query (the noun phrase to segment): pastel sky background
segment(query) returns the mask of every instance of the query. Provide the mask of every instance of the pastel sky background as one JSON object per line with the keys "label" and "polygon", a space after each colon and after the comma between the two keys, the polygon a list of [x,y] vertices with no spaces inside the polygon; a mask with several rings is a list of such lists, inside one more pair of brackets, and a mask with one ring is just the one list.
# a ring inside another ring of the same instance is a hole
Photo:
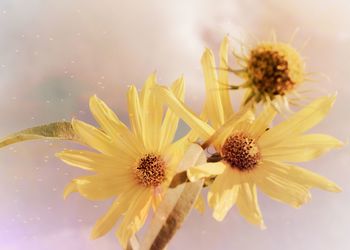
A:
{"label": "pastel sky background", "polygon": [[[94,124],[88,109],[88,98],[95,93],[103,99],[127,122],[126,91],[129,84],[141,85],[148,75],[156,70],[160,81],[166,84],[170,83],[183,73],[186,79],[186,101],[196,112],[200,111],[203,103],[203,81],[199,60],[204,48],[209,47],[217,51],[221,39],[226,34],[239,40],[255,41],[251,38],[266,39],[273,29],[281,41],[288,41],[296,28],[301,28],[293,42],[307,60],[308,72],[321,72],[313,86],[323,93],[338,92],[337,102],[330,114],[314,131],[331,134],[344,141],[348,141],[350,132],[350,115],[349,110],[350,84],[350,2],[345,0],[332,1],[320,0],[301,1],[255,0],[241,1],[181,0],[175,1],[69,0],[56,1],[52,0],[0,0],[0,137],[21,129],[48,122],[76,117]],[[87,201],[75,194],[65,201],[62,197],[63,188],[69,180],[84,173],[66,165],[55,158],[54,153],[66,147],[77,147],[70,143],[41,141],[23,143],[0,150],[0,250],[31,250],[120,249],[113,233],[96,241],[89,240],[90,231],[95,221],[106,209],[111,202],[97,203]],[[296,210],[273,201],[260,194],[259,198],[267,229],[263,231],[245,222],[234,208],[221,224],[211,218],[209,210],[203,216],[194,211],[169,245],[170,250],[190,249],[301,250],[345,250],[350,248],[349,234],[350,230],[350,157],[349,146],[303,165],[337,182],[345,190],[339,194],[332,194],[312,189],[313,200],[300,209]]]}

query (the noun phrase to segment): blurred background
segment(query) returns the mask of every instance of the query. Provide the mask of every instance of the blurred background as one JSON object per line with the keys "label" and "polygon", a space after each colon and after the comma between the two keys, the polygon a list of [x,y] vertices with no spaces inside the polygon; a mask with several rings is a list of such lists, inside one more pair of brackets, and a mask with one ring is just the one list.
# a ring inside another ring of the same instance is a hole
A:
{"label": "blurred background", "polygon": [[[349,111],[350,85],[349,67],[350,63],[350,2],[343,0],[333,1],[319,0],[301,1],[291,0],[287,1],[267,0],[230,1],[192,0],[165,1],[77,0],[46,1],[34,0],[0,0],[0,137],[24,128],[59,120],[77,118],[94,124],[88,109],[88,98],[95,93],[110,105],[127,124],[126,95],[127,85],[134,84],[140,86],[151,72],[157,71],[159,81],[168,85],[183,73],[186,80],[186,101],[197,113],[202,109],[204,95],[203,80],[200,65],[200,56],[206,46],[217,52],[222,37],[228,33],[233,40],[253,42],[268,38],[272,29],[276,32],[278,40],[288,42],[295,30],[300,28],[292,43],[306,59],[308,72],[319,72],[315,86],[325,93],[338,91],[337,101],[330,114],[314,131],[331,134],[347,142],[350,134],[350,115]],[[64,201],[62,197],[63,188],[71,179],[84,173],[63,164],[54,157],[54,153],[63,149],[76,146],[68,143],[36,141],[19,144],[0,150],[0,250],[33,249],[37,250],[82,249],[90,250],[105,249],[120,249],[113,232],[103,238],[93,241],[89,240],[90,231],[96,220],[104,213],[110,202],[90,202],[74,194]],[[262,231],[244,221],[234,208],[222,223],[216,222],[208,210],[203,216],[193,211],[181,229],[168,246],[169,250],[198,249],[310,250],[349,249],[350,215],[350,188],[349,147],[344,147],[303,166],[326,176],[344,188],[341,194],[332,194],[312,189],[313,200],[298,210],[273,201],[261,194],[259,198],[267,229]]]}

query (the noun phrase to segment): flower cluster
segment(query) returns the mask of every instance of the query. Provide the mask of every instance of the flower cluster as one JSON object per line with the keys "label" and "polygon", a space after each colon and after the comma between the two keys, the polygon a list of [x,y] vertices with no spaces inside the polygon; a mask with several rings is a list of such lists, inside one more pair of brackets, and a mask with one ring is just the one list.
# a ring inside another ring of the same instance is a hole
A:
{"label": "flower cluster", "polygon": [[[209,190],[207,200],[213,211],[213,218],[222,221],[235,204],[240,214],[249,222],[265,228],[262,214],[259,207],[257,189],[275,200],[298,208],[310,199],[310,189],[314,187],[337,193],[341,190],[335,183],[304,168],[291,164],[311,160],[334,148],[340,147],[342,143],[334,137],[322,134],[306,134],[307,131],[316,125],[325,117],[335,101],[335,96],[327,96],[317,99],[298,111],[293,113],[277,125],[273,125],[273,121],[281,110],[281,104],[288,105],[287,95],[296,91],[305,78],[304,62],[297,51],[287,44],[275,42],[263,42],[254,47],[245,55],[233,54],[241,68],[236,70],[229,66],[229,41],[226,36],[221,45],[219,54],[220,62],[217,68],[212,50],[205,49],[201,61],[205,82],[206,98],[202,115],[196,115],[184,103],[184,80],[181,76],[170,88],[158,84],[154,73],[147,79],[140,93],[133,85],[127,92],[130,127],[129,129],[104,102],[95,96],[90,98],[90,109],[100,128],[75,119],[71,123],[73,136],[68,137],[84,144],[94,150],[66,150],[56,154],[60,159],[69,165],[89,171],[91,174],[73,179],[67,186],[64,192],[64,198],[74,191],[87,199],[94,200],[115,199],[109,210],[97,221],[92,231],[92,238],[101,237],[113,228],[118,219],[122,218],[116,233],[122,246],[126,248],[130,239],[144,224],[151,209],[156,212],[167,193],[173,180],[185,170],[185,178],[180,183],[202,181]],[[216,150],[202,164],[178,167],[191,143],[198,143],[203,150],[209,148]],[[232,90],[238,90],[245,89],[242,106],[234,112],[230,94]],[[192,129],[187,135],[174,141],[180,118]],[[232,85],[229,81],[230,74],[235,74],[245,80],[241,85]],[[201,195],[197,200],[196,207],[204,207]],[[261,112],[257,112],[256,106],[260,103],[264,104]],[[10,139],[0,142],[0,147],[9,144]]]}

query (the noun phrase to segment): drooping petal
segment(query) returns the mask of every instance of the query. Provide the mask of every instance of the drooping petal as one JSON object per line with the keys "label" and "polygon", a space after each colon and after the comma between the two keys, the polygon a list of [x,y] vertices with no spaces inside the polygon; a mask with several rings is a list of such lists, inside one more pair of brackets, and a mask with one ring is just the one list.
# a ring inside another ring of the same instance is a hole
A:
{"label": "drooping petal", "polygon": [[103,236],[104,235],[110,231],[114,226],[119,218],[129,207],[129,203],[133,200],[129,198],[134,196],[133,195],[134,190],[132,190],[133,192],[130,191],[121,195],[114,201],[112,205],[108,210],[102,217],[98,219],[91,233],[91,239],[96,239]]}
{"label": "drooping petal", "polygon": [[205,211],[205,202],[203,196],[204,195],[199,194],[199,195],[194,205],[194,207],[199,213],[203,214]]}
{"label": "drooping petal", "polygon": [[124,218],[116,234],[123,248],[126,248],[128,240],[144,225],[151,203],[152,198],[150,189],[142,189],[138,194],[134,196],[134,200],[130,205]]}
{"label": "drooping petal", "polygon": [[269,164],[266,163],[264,166],[261,166],[261,171],[265,172],[261,174],[263,177],[256,180],[258,187],[267,195],[271,198],[280,202],[285,203],[294,207],[298,208],[305,203],[310,200],[311,196],[308,190],[308,187],[304,184],[300,184],[291,180],[288,176],[284,176],[276,174],[267,167]]}
{"label": "drooping petal", "polygon": [[61,160],[70,165],[81,168],[85,170],[101,172],[102,171],[106,171],[124,174],[126,170],[128,170],[133,163],[133,160],[124,155],[119,158],[105,155],[103,154],[93,152],[76,150],[65,150],[55,155],[61,159]]}
{"label": "drooping petal", "polygon": [[[170,144],[173,140],[178,126],[179,117],[170,109],[168,109],[164,118],[163,123],[161,127],[161,143],[160,148],[163,148]],[[172,92],[174,93],[175,97],[182,101],[184,100],[184,78],[182,77],[175,81],[171,88]]]}
{"label": "drooping petal", "polygon": [[285,178],[302,185],[304,185],[310,188],[315,187],[328,191],[333,192],[340,192],[341,188],[338,185],[324,177],[304,168],[285,164],[271,161],[265,161],[264,167],[270,172],[281,177],[281,178]]}
{"label": "drooping petal", "polygon": [[221,44],[219,53],[220,57],[219,71],[218,75],[219,91],[221,99],[224,115],[224,121],[227,121],[233,114],[234,113],[230,97],[229,91],[230,90],[226,89],[229,85],[229,81],[228,70],[226,70],[228,66],[228,58],[229,40],[227,36],[223,39],[223,40]]}
{"label": "drooping petal", "polygon": [[142,125],[142,110],[141,105],[139,99],[137,90],[135,86],[131,86],[128,91],[128,106],[129,118],[131,125],[132,128],[135,134],[139,139],[139,140],[143,141],[142,130],[143,132]]}
{"label": "drooping petal", "polygon": [[278,144],[274,147],[261,147],[261,153],[264,159],[269,160],[275,161],[298,162],[302,162],[311,160],[316,158],[327,152],[332,149],[340,147],[344,144],[337,139],[331,136],[320,134],[310,134],[306,135],[296,136],[289,138]]}
{"label": "drooping petal", "polygon": [[200,165],[192,167],[190,167],[187,171],[187,175],[188,179],[192,182],[199,180],[199,179],[211,176],[219,175],[223,173],[226,168],[225,164],[221,162],[216,162],[214,163],[207,163]]}
{"label": "drooping petal", "polygon": [[161,101],[162,102],[168,105],[170,109],[181,118],[197,133],[198,133],[201,138],[206,139],[210,137],[214,132],[213,128],[210,127],[207,123],[203,121],[191,111],[179,100],[175,97],[173,93],[166,88],[162,86],[158,86],[156,87],[155,88],[155,92],[157,96]]}
{"label": "drooping petal", "polygon": [[224,219],[227,213],[232,207],[236,202],[240,186],[238,175],[230,168],[226,168],[224,172],[218,176],[210,187],[210,191],[208,193],[208,203],[211,208],[213,208],[213,216],[216,220],[221,221]]}
{"label": "drooping petal", "polygon": [[321,121],[326,115],[332,106],[335,100],[335,96],[327,96],[318,99],[314,101],[308,105],[300,111],[294,114],[289,118],[283,122],[272,128],[261,136],[260,141],[260,145],[264,148],[270,146],[275,145],[286,139],[300,134],[308,130],[313,127]]}
{"label": "drooping petal", "polygon": [[256,186],[254,183],[247,182],[243,182],[240,186],[237,199],[237,206],[240,213],[246,220],[253,224],[260,226],[261,228],[265,228],[262,215],[258,204]]}
{"label": "drooping petal", "polygon": [[207,114],[211,123],[215,129],[219,128],[224,122],[224,115],[223,106],[221,100],[220,90],[217,77],[214,56],[211,50],[206,49],[201,59],[202,67],[204,75],[206,90],[206,103]]}

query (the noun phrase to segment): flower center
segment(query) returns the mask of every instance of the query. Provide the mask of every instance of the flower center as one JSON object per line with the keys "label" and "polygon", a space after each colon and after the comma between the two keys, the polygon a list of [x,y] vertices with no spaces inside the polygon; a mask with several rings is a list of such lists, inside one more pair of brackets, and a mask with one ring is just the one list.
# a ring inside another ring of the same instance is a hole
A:
{"label": "flower center", "polygon": [[146,187],[156,187],[160,185],[165,179],[165,167],[166,165],[163,159],[158,155],[151,153],[149,153],[140,158],[135,169],[135,176],[137,181],[141,184]]}
{"label": "flower center", "polygon": [[257,166],[261,159],[261,155],[254,139],[251,138],[242,133],[234,134],[227,138],[221,150],[221,155],[224,161],[230,164],[231,168],[235,168],[241,171],[248,171],[253,169]]}
{"label": "flower center", "polygon": [[250,59],[248,62],[248,72],[250,76],[252,82],[259,92],[263,94],[268,94],[271,98],[275,95],[285,95],[289,91],[294,88],[295,82],[291,78],[290,73],[289,64],[285,57],[280,53],[276,51],[270,49],[262,48],[256,48],[251,51]]}

